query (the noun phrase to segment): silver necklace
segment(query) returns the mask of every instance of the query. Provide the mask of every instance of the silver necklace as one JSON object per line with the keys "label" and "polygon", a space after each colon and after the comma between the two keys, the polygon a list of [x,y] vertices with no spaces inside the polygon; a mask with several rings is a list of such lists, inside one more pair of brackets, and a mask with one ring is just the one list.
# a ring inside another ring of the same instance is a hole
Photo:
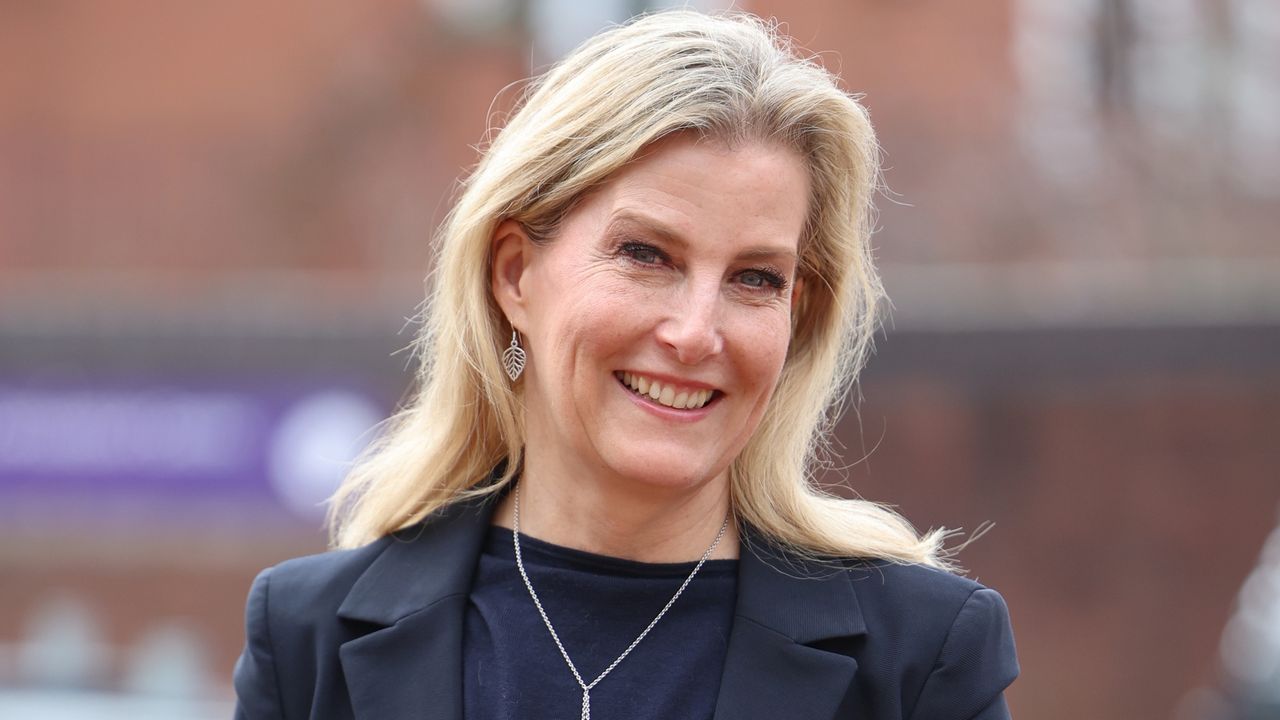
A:
{"label": "silver necklace", "polygon": [[675,603],[717,547],[726,531],[730,519],[726,516],[714,540],[672,597],[647,626],[614,661],[589,683],[585,682],[566,650],[551,622],[532,584],[523,564],[520,541],[520,486],[517,482],[514,493],[513,541],[517,567],[525,586],[560,653],[583,692],[581,712],[581,720],[590,720],[590,691],[598,684],[643,640]]}

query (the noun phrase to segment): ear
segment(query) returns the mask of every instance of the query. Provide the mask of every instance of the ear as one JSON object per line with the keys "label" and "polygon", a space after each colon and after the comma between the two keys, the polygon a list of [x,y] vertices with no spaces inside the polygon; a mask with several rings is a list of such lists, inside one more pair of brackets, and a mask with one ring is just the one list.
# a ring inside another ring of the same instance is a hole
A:
{"label": "ear", "polygon": [[525,327],[527,297],[525,290],[526,270],[532,259],[534,245],[521,224],[511,219],[500,221],[494,231],[491,241],[491,292],[510,323],[518,330]]}

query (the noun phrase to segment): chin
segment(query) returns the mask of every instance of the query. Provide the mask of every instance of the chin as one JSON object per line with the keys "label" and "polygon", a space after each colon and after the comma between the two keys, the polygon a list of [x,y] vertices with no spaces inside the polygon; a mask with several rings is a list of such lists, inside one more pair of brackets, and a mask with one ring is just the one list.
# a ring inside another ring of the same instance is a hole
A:
{"label": "chin", "polygon": [[692,489],[713,481],[724,473],[725,468],[703,462],[693,462],[689,459],[695,456],[687,453],[675,454],[667,454],[667,459],[663,461],[654,461],[654,453],[639,452],[625,457],[614,457],[610,463],[615,475],[641,485],[664,490]]}

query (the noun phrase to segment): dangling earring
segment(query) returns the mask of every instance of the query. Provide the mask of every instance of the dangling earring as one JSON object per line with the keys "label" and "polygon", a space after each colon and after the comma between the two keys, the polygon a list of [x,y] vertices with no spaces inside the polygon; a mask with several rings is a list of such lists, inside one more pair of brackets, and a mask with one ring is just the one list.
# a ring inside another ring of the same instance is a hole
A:
{"label": "dangling earring", "polygon": [[519,344],[518,335],[513,327],[510,346],[505,350],[502,356],[503,365],[505,370],[512,382],[516,381],[522,373],[526,363],[526,353]]}

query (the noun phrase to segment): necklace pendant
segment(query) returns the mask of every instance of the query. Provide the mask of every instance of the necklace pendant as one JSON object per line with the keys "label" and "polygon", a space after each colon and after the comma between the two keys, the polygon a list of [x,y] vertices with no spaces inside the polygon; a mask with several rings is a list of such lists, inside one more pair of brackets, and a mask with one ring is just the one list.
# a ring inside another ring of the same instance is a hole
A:
{"label": "necklace pendant", "polygon": [[584,690],[583,695],[581,715],[581,720],[590,720],[590,699],[589,690]]}

